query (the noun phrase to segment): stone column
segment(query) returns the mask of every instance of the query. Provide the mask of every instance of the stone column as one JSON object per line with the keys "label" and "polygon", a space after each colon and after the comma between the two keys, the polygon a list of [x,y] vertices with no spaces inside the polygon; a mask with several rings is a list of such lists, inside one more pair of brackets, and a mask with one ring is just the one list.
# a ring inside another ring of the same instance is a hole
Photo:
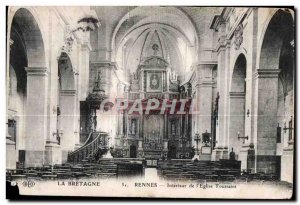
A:
{"label": "stone column", "polygon": [[275,173],[276,169],[276,155],[277,117],[278,75],[280,71],[279,69],[257,69],[255,75],[255,80],[256,88],[255,93],[254,118],[254,148],[256,149],[255,158],[255,171],[258,172]]}
{"label": "stone column", "polygon": [[61,154],[60,145],[58,145],[57,137],[58,123],[58,115],[57,117],[58,111],[58,100],[59,96],[58,91],[58,83],[59,79],[58,74],[58,62],[59,58],[55,58],[54,54],[51,61],[57,63],[52,64],[51,72],[48,77],[48,84],[51,89],[48,94],[48,98],[49,104],[48,111],[47,116],[48,114],[48,125],[47,138],[45,148],[45,157],[44,164],[48,165],[57,164],[61,164]]}
{"label": "stone column", "polygon": [[[213,68],[216,64],[212,62],[202,62],[202,63],[198,65],[198,73],[200,74],[198,77],[198,82],[196,86],[197,97],[198,125],[198,131],[200,135],[200,139],[202,136],[202,134],[206,132],[211,133],[212,107],[212,101],[213,103],[212,94],[213,85],[212,74],[212,70]],[[199,143],[199,151],[200,159],[206,160],[210,160],[211,158],[210,154],[206,154],[203,156],[201,156],[201,147],[204,145],[201,140]]]}
{"label": "stone column", "polygon": [[198,92],[197,99],[197,109],[199,112],[198,131],[200,135],[201,135],[206,132],[211,133],[211,128],[212,106],[212,89],[213,85],[212,76],[212,70],[215,65],[216,64],[206,64],[202,63],[204,64],[200,64],[198,68],[200,73],[200,78],[198,82],[199,82],[196,86],[196,92]]}
{"label": "stone column", "polygon": [[140,115],[139,121],[138,126],[139,124],[139,133],[138,148],[138,157],[140,158],[144,157],[144,151],[143,144],[144,140],[143,135],[143,127],[144,115]]}
{"label": "stone column", "polygon": [[229,93],[230,97],[230,101],[229,105],[230,105],[229,126],[229,142],[228,147],[231,152],[232,147],[236,155],[236,160],[237,158],[241,147],[244,143],[242,142],[246,139],[238,139],[238,132],[240,136],[241,137],[245,137],[245,130],[244,132],[245,124],[245,93],[243,92],[231,92]]}
{"label": "stone column", "polygon": [[[291,116],[291,118],[286,118],[286,127],[291,129],[285,131],[284,134],[284,138],[282,154],[281,159],[281,174],[280,178],[282,181],[286,181],[292,183],[293,183],[294,175],[293,171],[294,165],[294,156],[295,152],[294,147],[295,128],[294,107],[294,98],[293,91],[290,91],[290,92],[286,98],[285,112],[285,116]],[[290,128],[289,121],[292,120],[292,124]],[[291,138],[289,138],[290,133],[291,134]]]}
{"label": "stone column", "polygon": [[288,147],[284,147],[281,159],[281,173],[280,180],[285,181],[292,183],[293,183],[294,175],[293,171],[294,167],[294,143],[290,141]]}
{"label": "stone column", "polygon": [[60,141],[62,152],[62,162],[66,162],[67,160],[68,152],[73,151],[76,143],[74,131],[75,131],[75,120],[77,119],[75,115],[76,101],[76,91],[74,90],[61,90],[60,93],[60,101],[61,117],[61,121],[62,135]]}
{"label": "stone column", "polygon": [[89,90],[89,84],[90,80],[89,75],[90,70],[89,59],[90,52],[91,48],[88,42],[82,42],[81,49],[81,59],[79,59],[79,61],[81,65],[79,65],[79,75],[80,75],[79,79],[80,83],[79,84],[80,86],[79,93],[80,91],[79,96],[78,94],[80,100],[85,100],[86,96],[87,97]]}
{"label": "stone column", "polygon": [[81,147],[80,140],[80,107],[80,97],[79,93],[80,85],[79,86],[80,79],[78,74],[75,74],[74,76],[76,84],[77,91],[77,95],[75,97],[75,122],[74,126],[75,144],[75,149],[79,148]]}
{"label": "stone column", "polygon": [[212,156],[212,160],[216,160],[216,161],[223,158],[223,154],[226,158],[228,151],[226,147],[225,148],[226,138],[226,122],[227,120],[226,109],[227,93],[228,95],[227,88],[227,70],[225,61],[226,59],[226,41],[225,36],[221,36],[219,41],[218,52],[218,68],[217,89],[219,93],[220,99],[219,97],[218,114],[218,119],[216,129],[216,145],[215,150],[213,150]]}
{"label": "stone column", "polygon": [[6,124],[6,169],[16,169],[17,155],[16,147],[16,143],[15,142],[11,140],[11,136],[9,135],[8,128],[8,121]]}
{"label": "stone column", "polygon": [[44,163],[44,157],[45,147],[47,136],[47,105],[48,83],[48,75],[47,68],[43,67],[26,67],[27,75],[27,94],[26,111],[25,134],[25,147],[26,151],[25,156],[25,167],[33,167],[42,166]]}

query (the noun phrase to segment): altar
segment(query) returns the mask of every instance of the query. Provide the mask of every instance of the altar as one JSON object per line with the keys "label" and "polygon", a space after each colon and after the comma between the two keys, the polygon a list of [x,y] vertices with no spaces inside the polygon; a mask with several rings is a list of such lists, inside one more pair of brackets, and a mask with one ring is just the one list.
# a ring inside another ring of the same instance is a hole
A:
{"label": "altar", "polygon": [[[167,61],[160,56],[153,56],[145,58],[141,63],[135,72],[131,75],[130,84],[126,90],[125,98],[128,103],[128,108],[119,111],[118,118],[118,133],[116,139],[116,157],[143,158],[155,165],[154,161],[159,159],[176,158],[190,158],[192,154],[192,143],[191,130],[192,120],[188,105],[181,106],[181,98],[188,102],[191,98],[190,85],[186,84],[180,87],[180,83],[176,72],[172,70]],[[173,101],[175,106],[172,108]],[[151,106],[151,110],[147,109]]]}

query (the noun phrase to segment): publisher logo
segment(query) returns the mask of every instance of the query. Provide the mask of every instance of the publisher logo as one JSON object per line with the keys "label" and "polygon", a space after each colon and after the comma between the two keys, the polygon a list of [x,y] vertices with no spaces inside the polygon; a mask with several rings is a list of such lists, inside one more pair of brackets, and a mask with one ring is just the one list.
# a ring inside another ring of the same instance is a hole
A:
{"label": "publisher logo", "polygon": [[27,181],[23,181],[22,185],[25,187],[31,188],[31,187],[35,186],[35,182],[33,181],[29,181],[31,180]]}

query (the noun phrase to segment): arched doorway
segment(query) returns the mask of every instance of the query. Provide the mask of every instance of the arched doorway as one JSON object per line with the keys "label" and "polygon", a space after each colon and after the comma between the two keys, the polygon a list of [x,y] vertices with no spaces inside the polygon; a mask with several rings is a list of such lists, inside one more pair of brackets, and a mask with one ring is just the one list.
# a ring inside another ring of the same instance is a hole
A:
{"label": "arched doorway", "polygon": [[[43,38],[40,28],[33,14],[28,10],[24,8],[19,8],[11,18],[9,41],[9,53],[7,70],[8,74],[8,83],[7,87],[8,99],[8,130],[10,135],[14,135],[10,138],[16,142],[17,158],[13,161],[23,165],[25,162],[27,166],[35,166],[43,163],[43,153],[45,148],[46,130],[47,129],[46,122],[46,79],[45,54]],[[40,92],[40,96],[35,94]]]}
{"label": "arched doorway", "polygon": [[[282,114],[286,112],[285,99],[288,99],[283,95],[289,95],[290,102],[289,107],[289,112],[293,119],[294,112],[293,97],[293,77],[294,67],[293,62],[294,22],[291,13],[287,10],[282,10],[280,9],[275,12],[268,24],[263,38],[258,68],[256,72],[256,89],[255,94],[256,96],[254,116],[254,145],[256,153],[255,167],[257,172],[263,172],[280,174],[281,161],[278,147],[277,126],[282,126]],[[284,91],[287,87],[285,84],[286,80],[291,81],[289,88],[290,92]]]}
{"label": "arched doorway", "polygon": [[239,140],[238,137],[245,137],[245,130],[244,132],[245,125],[245,100],[246,80],[245,82],[246,76],[246,59],[244,54],[240,54],[237,59],[234,66],[232,75],[230,91],[229,95],[230,99],[230,104],[229,127],[229,149],[234,151],[236,155],[236,159],[238,159],[238,154],[241,147],[244,142],[244,139]]}
{"label": "arched doorway", "polygon": [[63,52],[60,56],[58,62],[58,73],[59,95],[59,100],[58,104],[59,109],[58,116],[58,123],[57,121],[58,130],[62,133],[59,139],[62,151],[62,162],[65,162],[67,160],[68,152],[74,150],[76,141],[75,136],[75,121],[78,117],[75,115],[76,107],[76,95],[74,75],[72,64],[70,59],[68,55]]}

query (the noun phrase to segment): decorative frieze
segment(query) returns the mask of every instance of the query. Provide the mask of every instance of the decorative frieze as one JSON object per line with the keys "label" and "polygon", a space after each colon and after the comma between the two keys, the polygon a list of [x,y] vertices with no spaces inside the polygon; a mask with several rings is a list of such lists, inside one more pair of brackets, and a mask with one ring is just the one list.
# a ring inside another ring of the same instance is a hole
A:
{"label": "decorative frieze", "polygon": [[75,39],[72,31],[69,26],[66,26],[64,32],[64,40],[63,45],[61,49],[61,52],[64,52],[68,54],[69,55],[72,51],[72,47],[74,42],[74,38]]}
{"label": "decorative frieze", "polygon": [[243,25],[241,22],[236,28],[234,34],[234,39],[235,49],[238,50],[243,42]]}

